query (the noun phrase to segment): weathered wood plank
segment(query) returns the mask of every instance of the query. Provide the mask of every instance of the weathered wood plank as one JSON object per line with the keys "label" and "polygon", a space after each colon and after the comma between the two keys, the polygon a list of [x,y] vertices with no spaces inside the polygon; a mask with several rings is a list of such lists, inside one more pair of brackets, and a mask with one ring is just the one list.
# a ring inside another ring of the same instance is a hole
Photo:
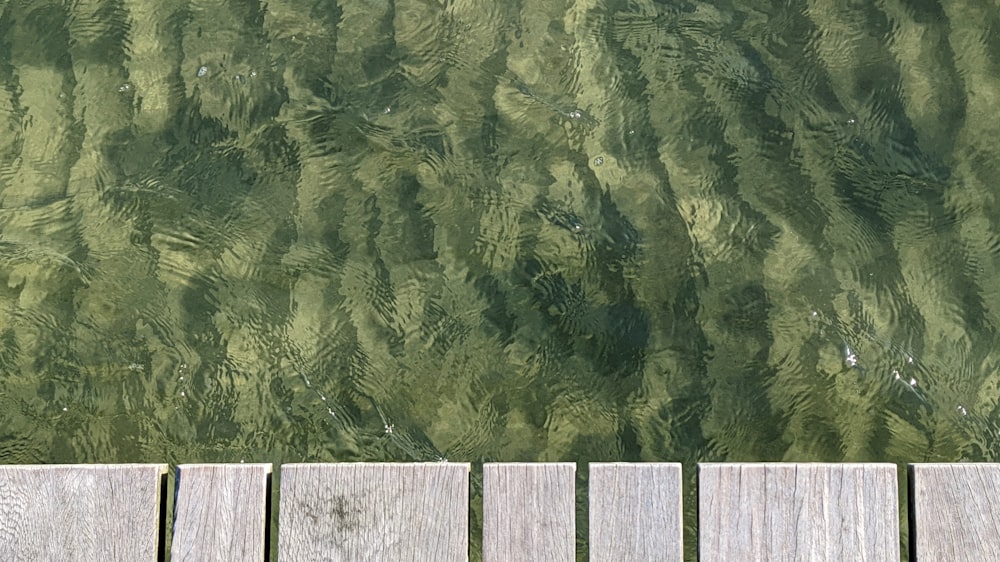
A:
{"label": "weathered wood plank", "polygon": [[290,464],[281,466],[278,551],[280,562],[323,560],[342,561],[468,561],[468,543],[469,465],[462,463],[409,463],[387,464],[343,463],[339,464]]}
{"label": "weathered wood plank", "polygon": [[911,544],[915,545],[915,556],[919,562],[965,560],[1000,560],[1000,464],[964,463],[960,464],[910,464],[911,513],[912,529]]}
{"label": "weathered wood plank", "polygon": [[700,464],[698,473],[699,497],[699,548],[701,561],[762,560],[899,561],[898,503],[896,469],[892,464],[735,464]]}
{"label": "weathered wood plank", "polygon": [[681,497],[681,465],[677,463],[591,463],[589,467],[589,540],[590,562],[645,561],[681,561],[683,557],[683,535]]}
{"label": "weathered wood plank", "polygon": [[575,560],[575,463],[498,463],[484,465],[483,516],[483,562],[532,562],[543,560],[550,562],[571,562]]}
{"label": "weathered wood plank", "polygon": [[263,561],[265,554],[268,491],[271,464],[193,464],[177,466],[177,473],[171,559],[177,561],[225,560],[230,561]]}
{"label": "weathered wood plank", "polygon": [[163,487],[167,466],[163,464],[127,464],[123,465],[12,465],[0,466],[0,560],[58,561],[73,560],[129,561],[157,561],[161,546],[160,527]]}

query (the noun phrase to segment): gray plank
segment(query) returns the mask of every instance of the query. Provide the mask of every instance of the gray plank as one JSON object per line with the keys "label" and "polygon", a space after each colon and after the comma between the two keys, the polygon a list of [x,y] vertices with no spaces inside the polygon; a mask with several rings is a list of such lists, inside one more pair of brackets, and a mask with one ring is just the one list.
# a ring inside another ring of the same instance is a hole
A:
{"label": "gray plank", "polygon": [[279,557],[281,562],[323,560],[340,561],[468,561],[469,464],[439,463],[366,464],[360,463],[282,465],[280,474]]}
{"label": "gray plank", "polygon": [[644,561],[681,561],[683,556],[682,542],[681,467],[680,463],[591,463],[589,467],[589,538],[591,562]]}
{"label": "gray plank", "polygon": [[267,516],[268,482],[271,471],[271,464],[193,464],[178,466],[177,474],[171,559],[178,561],[222,560],[233,561],[263,561],[265,554],[265,533]]}
{"label": "gray plank", "polygon": [[167,468],[166,464],[124,465],[12,465],[0,466],[0,560],[62,561],[69,560],[134,561],[156,561],[159,553],[162,487]]}
{"label": "gray plank", "polygon": [[497,463],[484,465],[483,506],[483,562],[534,562],[542,560],[549,562],[571,562],[575,560],[575,463]]}
{"label": "gray plank", "polygon": [[699,548],[701,561],[762,560],[899,561],[899,541],[896,467],[892,464],[735,464],[700,464],[698,474],[699,498]]}
{"label": "gray plank", "polygon": [[912,542],[915,546],[916,559],[920,562],[966,560],[1000,560],[1000,464],[963,463],[959,464],[910,464],[911,503],[913,530]]}

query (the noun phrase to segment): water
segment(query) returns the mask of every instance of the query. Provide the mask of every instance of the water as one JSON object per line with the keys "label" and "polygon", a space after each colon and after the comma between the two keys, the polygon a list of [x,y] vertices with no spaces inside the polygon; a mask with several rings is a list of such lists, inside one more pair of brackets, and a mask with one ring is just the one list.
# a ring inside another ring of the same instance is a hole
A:
{"label": "water", "polygon": [[998,460],[1000,272],[996,178],[1000,176],[998,8],[978,1],[846,5],[842,2],[327,2],[31,2],[6,2],[0,16],[0,407],[0,462],[250,462],[422,460],[487,461],[712,461],[925,461]]}

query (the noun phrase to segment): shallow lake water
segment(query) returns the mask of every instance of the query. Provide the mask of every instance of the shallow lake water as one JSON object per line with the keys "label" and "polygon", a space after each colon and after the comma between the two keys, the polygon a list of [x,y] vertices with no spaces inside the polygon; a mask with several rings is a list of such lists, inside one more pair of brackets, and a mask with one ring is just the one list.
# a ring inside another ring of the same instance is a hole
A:
{"label": "shallow lake water", "polygon": [[[698,461],[971,461],[1000,459],[1000,200],[1000,7],[986,0],[903,2],[412,1],[24,1],[2,3],[0,26],[0,463],[102,462],[535,461],[680,461],[690,484]],[[693,554],[694,496],[689,484],[687,544]]]}

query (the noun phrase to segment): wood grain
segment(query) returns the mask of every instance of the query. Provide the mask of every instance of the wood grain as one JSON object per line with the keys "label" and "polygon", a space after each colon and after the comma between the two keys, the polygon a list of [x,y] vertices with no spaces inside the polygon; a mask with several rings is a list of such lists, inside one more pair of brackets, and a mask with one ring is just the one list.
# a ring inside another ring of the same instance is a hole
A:
{"label": "wood grain", "polygon": [[218,560],[256,562],[264,561],[269,484],[271,464],[193,464],[177,466],[177,474],[171,559],[178,561]]}
{"label": "wood grain", "polygon": [[324,560],[337,561],[368,561],[447,562],[468,560],[469,465],[457,463],[421,463],[379,464],[344,463],[340,464],[290,464],[281,466],[278,556],[281,562]]}
{"label": "wood grain", "polygon": [[571,562],[575,560],[575,463],[498,463],[484,465],[483,518],[483,562]]}
{"label": "wood grain", "polygon": [[760,560],[899,561],[898,502],[896,468],[893,464],[744,464],[699,464],[699,541],[700,561]]}
{"label": "wood grain", "polygon": [[914,535],[910,538],[915,546],[915,555],[920,562],[966,560],[1000,560],[1000,464],[965,463],[959,464],[910,464],[911,514]]}
{"label": "wood grain", "polygon": [[681,495],[681,465],[676,463],[591,463],[589,467],[589,541],[591,562],[646,561],[681,561],[683,556],[683,537]]}
{"label": "wood grain", "polygon": [[155,561],[159,557],[162,488],[167,468],[166,464],[122,465],[14,465],[0,466],[0,560],[58,561],[75,560],[129,561]]}

